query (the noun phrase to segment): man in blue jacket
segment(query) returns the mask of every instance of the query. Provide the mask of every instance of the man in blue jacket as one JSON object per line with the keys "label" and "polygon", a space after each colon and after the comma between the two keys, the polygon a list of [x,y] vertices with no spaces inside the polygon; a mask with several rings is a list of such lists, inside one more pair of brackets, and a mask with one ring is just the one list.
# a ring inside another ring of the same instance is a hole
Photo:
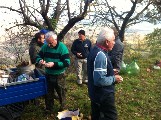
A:
{"label": "man in blue jacket", "polygon": [[[83,83],[82,82],[88,83],[86,82],[88,82],[87,75],[87,57],[90,51],[91,47],[91,42],[88,38],[87,40],[85,36],[85,31],[83,30],[81,30],[78,32],[79,38],[74,41],[71,48],[71,52],[75,55],[75,62],[77,73],[77,82],[79,85]],[[83,76],[82,74],[83,72]]]}
{"label": "man in blue jacket", "polygon": [[92,120],[117,120],[117,111],[115,105],[115,83],[119,83],[123,81],[123,78],[119,75],[114,75],[113,67],[110,60],[108,55],[108,51],[112,50],[113,47],[115,43],[115,38],[113,30],[109,28],[105,28],[103,29],[102,29],[98,36],[96,45],[93,48],[90,52],[87,59],[87,63],[88,81],[88,88],[89,96],[91,100],[91,109],[92,113],[91,116]]}

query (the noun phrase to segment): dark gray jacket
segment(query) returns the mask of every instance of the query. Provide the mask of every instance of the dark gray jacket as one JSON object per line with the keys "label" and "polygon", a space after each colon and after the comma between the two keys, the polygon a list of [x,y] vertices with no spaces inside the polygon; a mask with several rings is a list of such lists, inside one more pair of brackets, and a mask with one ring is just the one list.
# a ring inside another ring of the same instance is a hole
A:
{"label": "dark gray jacket", "polygon": [[36,57],[40,50],[43,44],[42,44],[37,43],[36,39],[34,38],[33,38],[30,43],[29,46],[29,52],[31,63],[34,64],[36,63]]}
{"label": "dark gray jacket", "polygon": [[116,69],[120,70],[123,56],[124,48],[124,46],[120,39],[117,37],[115,41],[115,44],[112,50],[110,51],[108,52],[110,53],[108,53],[111,60],[111,62],[113,66],[114,69]]}

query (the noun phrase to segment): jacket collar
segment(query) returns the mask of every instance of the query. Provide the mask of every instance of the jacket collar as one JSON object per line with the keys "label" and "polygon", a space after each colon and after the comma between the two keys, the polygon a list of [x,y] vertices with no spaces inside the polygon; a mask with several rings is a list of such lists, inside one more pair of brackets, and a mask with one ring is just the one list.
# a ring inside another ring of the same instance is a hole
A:
{"label": "jacket collar", "polygon": [[104,46],[97,44],[95,45],[104,51],[108,52],[106,48]]}

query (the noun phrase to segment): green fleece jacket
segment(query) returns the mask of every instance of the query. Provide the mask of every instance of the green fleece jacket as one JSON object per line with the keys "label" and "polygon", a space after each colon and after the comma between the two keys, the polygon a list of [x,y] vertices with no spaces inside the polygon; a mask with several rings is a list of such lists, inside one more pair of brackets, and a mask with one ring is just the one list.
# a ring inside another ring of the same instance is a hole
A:
{"label": "green fleece jacket", "polygon": [[64,43],[60,42],[58,42],[58,43],[54,48],[50,48],[47,44],[44,44],[41,49],[37,56],[36,61],[38,64],[39,62],[39,61],[43,59],[45,61],[47,62],[45,63],[50,62],[54,62],[54,66],[50,68],[47,68],[46,66],[45,71],[48,74],[54,75],[58,75],[65,72],[66,68],[70,65],[69,53],[68,49]]}

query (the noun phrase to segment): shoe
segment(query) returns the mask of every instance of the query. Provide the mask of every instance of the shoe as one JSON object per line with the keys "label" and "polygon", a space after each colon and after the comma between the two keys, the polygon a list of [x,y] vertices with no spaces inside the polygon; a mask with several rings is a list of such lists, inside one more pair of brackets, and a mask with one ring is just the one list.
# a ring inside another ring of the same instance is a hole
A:
{"label": "shoe", "polygon": [[82,84],[82,80],[77,80],[77,84],[80,85]]}

